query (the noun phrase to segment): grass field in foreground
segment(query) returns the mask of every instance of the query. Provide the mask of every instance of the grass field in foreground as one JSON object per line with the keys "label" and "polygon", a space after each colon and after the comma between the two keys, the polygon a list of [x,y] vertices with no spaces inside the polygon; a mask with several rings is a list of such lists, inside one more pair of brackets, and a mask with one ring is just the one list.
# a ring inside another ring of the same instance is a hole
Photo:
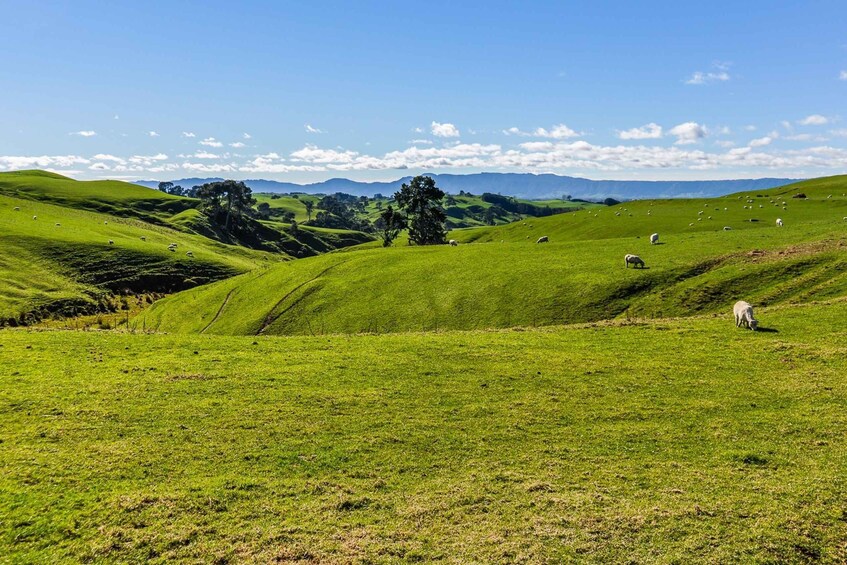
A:
{"label": "grass field in foreground", "polygon": [[847,554],[847,301],[759,310],[762,333],[735,329],[730,316],[517,331],[283,338],[195,336],[5,330],[0,335],[0,553],[11,562],[109,561],[366,562],[404,561],[485,562],[845,562]]}

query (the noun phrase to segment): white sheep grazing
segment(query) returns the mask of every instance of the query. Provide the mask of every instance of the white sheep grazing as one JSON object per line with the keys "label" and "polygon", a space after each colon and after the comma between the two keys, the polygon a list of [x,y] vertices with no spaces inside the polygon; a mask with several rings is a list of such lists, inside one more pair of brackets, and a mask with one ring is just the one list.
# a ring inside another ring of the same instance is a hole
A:
{"label": "white sheep grazing", "polygon": [[549,242],[548,236],[542,236],[535,242],[538,243],[544,243]]}
{"label": "white sheep grazing", "polygon": [[61,225],[61,224],[57,222],[55,225],[56,227],[60,227]]}
{"label": "white sheep grazing", "polygon": [[754,318],[752,306],[745,301],[738,301],[734,306],[733,310],[734,312],[736,327],[741,327],[742,325],[754,331],[758,328],[758,321]]}
{"label": "white sheep grazing", "polygon": [[108,221],[104,221],[104,225],[107,225],[108,223]]}
{"label": "white sheep grazing", "polygon": [[655,244],[658,243],[659,237],[658,233],[652,233],[650,237],[650,242],[651,244]]}
{"label": "white sheep grazing", "polygon": [[20,207],[16,206],[15,208],[14,206],[14,211],[20,211]]}
{"label": "white sheep grazing", "polygon": [[186,251],[186,256],[193,257],[193,253],[192,251],[188,251],[187,253]]}
{"label": "white sheep grazing", "polygon": [[732,228],[730,226],[726,226],[722,229],[725,231],[730,231]]}
{"label": "white sheep grazing", "polygon": [[110,239],[111,240],[108,240],[109,245],[114,245],[114,241]]}
{"label": "white sheep grazing", "polygon": [[32,220],[33,218],[33,220],[37,220],[37,216],[33,216]]}
{"label": "white sheep grazing", "polygon": [[641,269],[645,267],[645,263],[641,258],[636,255],[630,254],[625,254],[625,266],[627,269],[630,264],[633,264],[634,268],[638,267],[640,265]]}
{"label": "white sheep grazing", "polygon": [[458,244],[458,242],[456,240],[452,239],[450,240],[449,241],[449,245],[452,246],[457,246]]}
{"label": "white sheep grazing", "polygon": [[783,225],[783,221],[781,218],[777,218],[776,220],[776,224],[778,227],[782,227]]}
{"label": "white sheep grazing", "polygon": [[139,238],[143,241],[146,241],[146,236],[142,236]]}

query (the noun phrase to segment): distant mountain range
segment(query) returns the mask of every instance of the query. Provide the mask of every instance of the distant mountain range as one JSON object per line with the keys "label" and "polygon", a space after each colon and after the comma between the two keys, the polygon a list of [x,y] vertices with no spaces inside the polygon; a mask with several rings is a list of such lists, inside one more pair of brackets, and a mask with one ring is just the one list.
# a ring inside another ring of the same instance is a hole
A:
{"label": "distant mountain range", "polygon": [[[549,174],[511,173],[479,173],[465,175],[443,174],[431,174],[438,186],[447,193],[456,194],[462,191],[478,194],[488,192],[528,199],[560,198],[564,195],[582,199],[597,200],[609,197],[621,200],[651,198],[696,197],[710,197],[748,190],[762,190],[796,182],[803,179],[771,178],[704,181],[629,181],[597,180]],[[293,183],[259,179],[244,180],[254,192],[300,192],[314,194],[328,194],[339,192],[360,196],[372,196],[376,194],[391,195],[413,177],[404,177],[395,181],[385,182],[362,182],[341,178],[336,178],[321,182],[301,185]],[[224,180],[220,178],[185,178],[170,181],[187,188],[204,183]],[[159,181],[144,180],[135,183],[155,189]]]}

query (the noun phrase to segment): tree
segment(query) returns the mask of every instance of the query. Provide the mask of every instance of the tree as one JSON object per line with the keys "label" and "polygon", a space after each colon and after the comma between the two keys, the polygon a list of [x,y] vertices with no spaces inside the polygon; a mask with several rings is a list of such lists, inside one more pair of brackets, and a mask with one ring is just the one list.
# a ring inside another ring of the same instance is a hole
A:
{"label": "tree", "polygon": [[207,183],[199,187],[197,191],[197,196],[201,201],[205,213],[229,231],[232,227],[233,219],[238,223],[242,216],[248,214],[256,200],[252,196],[252,190],[241,181],[226,180],[211,183]]}
{"label": "tree", "polygon": [[270,218],[271,212],[270,204],[266,202],[260,202],[257,207],[257,217],[261,218],[266,220]]}
{"label": "tree", "polygon": [[381,214],[376,223],[379,234],[383,242],[383,247],[389,247],[401,231],[407,227],[406,218],[399,211],[395,211],[390,204]]}
{"label": "tree", "polygon": [[310,200],[308,200],[304,202],[304,203],[308,216],[308,220],[311,221],[312,217],[312,213],[314,206],[314,201]]}
{"label": "tree", "polygon": [[158,190],[170,194],[180,196],[185,195],[185,191],[182,187],[171,182],[158,182]]}
{"label": "tree", "polygon": [[420,245],[428,245],[445,243],[446,237],[446,215],[440,204],[446,193],[436,187],[435,182],[430,176],[415,176],[408,185],[404,183],[399,191],[393,195],[398,207],[407,215],[410,242]]}

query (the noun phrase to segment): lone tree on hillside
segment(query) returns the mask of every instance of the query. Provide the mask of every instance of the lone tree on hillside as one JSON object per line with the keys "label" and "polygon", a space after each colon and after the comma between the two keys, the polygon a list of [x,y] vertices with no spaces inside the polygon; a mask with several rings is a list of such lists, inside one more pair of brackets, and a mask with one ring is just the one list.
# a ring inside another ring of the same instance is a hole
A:
{"label": "lone tree on hillside", "polygon": [[390,204],[385,209],[375,223],[383,243],[383,247],[389,247],[401,231],[407,227],[406,219],[400,211],[395,211]]}
{"label": "lone tree on hillside", "polygon": [[308,216],[308,221],[311,221],[312,217],[312,213],[314,206],[314,201],[310,200],[306,200],[304,203]]}
{"label": "lone tree on hillside", "polygon": [[404,183],[399,191],[394,194],[394,198],[398,206],[409,219],[409,241],[418,245],[429,245],[445,243],[446,235],[446,215],[441,206],[441,202],[445,195],[443,191],[436,187],[435,182],[431,177],[423,176],[415,176],[408,185]]}
{"label": "lone tree on hillside", "polygon": [[242,216],[248,215],[256,201],[252,196],[252,190],[241,181],[227,180],[204,184],[197,189],[197,197],[201,200],[203,211],[217,223],[229,231],[232,225],[233,218],[238,223]]}

